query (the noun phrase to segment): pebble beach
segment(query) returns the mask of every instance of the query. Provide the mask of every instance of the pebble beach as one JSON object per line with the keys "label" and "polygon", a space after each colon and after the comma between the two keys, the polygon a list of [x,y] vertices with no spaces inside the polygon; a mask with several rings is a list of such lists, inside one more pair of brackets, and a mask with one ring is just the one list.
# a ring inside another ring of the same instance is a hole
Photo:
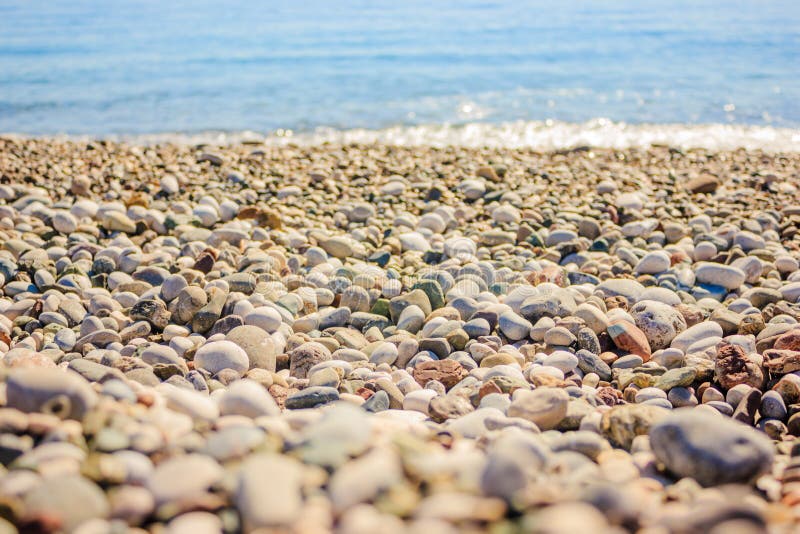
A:
{"label": "pebble beach", "polygon": [[0,136],[0,533],[35,532],[198,534],[220,532],[383,534],[516,533],[787,533],[800,530],[800,153],[663,147],[609,149],[587,147],[541,152],[526,148],[408,147],[373,144],[271,145],[256,141],[223,146],[44,139]]}

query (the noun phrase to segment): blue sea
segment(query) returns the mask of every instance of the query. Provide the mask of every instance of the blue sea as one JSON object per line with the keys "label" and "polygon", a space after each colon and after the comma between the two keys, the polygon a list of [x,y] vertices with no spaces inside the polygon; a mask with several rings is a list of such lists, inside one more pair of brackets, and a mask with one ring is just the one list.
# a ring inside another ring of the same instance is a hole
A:
{"label": "blue sea", "polygon": [[34,135],[141,136],[164,134],[236,136],[242,134],[283,138],[387,139],[402,142],[448,142],[513,144],[567,144],[585,139],[612,144],[620,140],[718,137],[792,144],[800,141],[800,8],[798,0],[575,0],[559,1],[463,0],[303,0],[260,2],[253,0],[0,0],[0,132]]}

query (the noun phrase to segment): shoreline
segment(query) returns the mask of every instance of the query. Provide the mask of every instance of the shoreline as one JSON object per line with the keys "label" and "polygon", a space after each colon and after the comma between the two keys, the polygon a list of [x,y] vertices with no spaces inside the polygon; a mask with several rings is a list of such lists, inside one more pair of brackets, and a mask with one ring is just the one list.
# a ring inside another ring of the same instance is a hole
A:
{"label": "shoreline", "polygon": [[265,133],[251,130],[233,131],[207,131],[192,133],[172,132],[139,134],[77,135],[63,134],[47,135],[0,133],[0,137],[11,139],[33,139],[57,142],[82,142],[102,140],[133,145],[149,146],[159,144],[193,145],[212,144],[223,146],[239,144],[264,144],[270,146],[316,146],[326,144],[369,144],[424,147],[511,148],[530,148],[545,152],[584,146],[618,149],[668,146],[685,149],[736,150],[763,150],[769,152],[800,152],[800,128],[779,127],[739,124],[664,124],[653,123],[631,124],[600,118],[582,123],[570,123],[558,121],[522,121],[506,123],[486,123],[403,125],[377,129],[343,129],[320,127],[310,131],[277,130]]}

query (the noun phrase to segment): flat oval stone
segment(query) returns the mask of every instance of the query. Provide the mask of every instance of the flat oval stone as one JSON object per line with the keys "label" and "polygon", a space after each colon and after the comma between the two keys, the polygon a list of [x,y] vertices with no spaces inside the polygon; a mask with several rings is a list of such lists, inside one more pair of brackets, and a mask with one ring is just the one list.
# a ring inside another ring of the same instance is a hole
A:
{"label": "flat oval stone", "polygon": [[224,369],[233,369],[240,377],[249,369],[250,365],[249,359],[245,350],[231,341],[224,340],[207,343],[199,348],[195,354],[194,360],[196,367],[206,370],[213,374],[215,374]]}

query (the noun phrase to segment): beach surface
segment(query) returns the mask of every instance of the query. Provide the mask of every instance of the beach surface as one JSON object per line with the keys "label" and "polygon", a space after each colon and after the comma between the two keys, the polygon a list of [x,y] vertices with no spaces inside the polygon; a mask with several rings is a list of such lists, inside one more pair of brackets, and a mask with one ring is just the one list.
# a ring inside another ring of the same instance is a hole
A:
{"label": "beach surface", "polygon": [[470,532],[597,533],[797,532],[800,515],[800,152],[787,145],[745,149],[639,146],[537,150],[530,148],[271,142],[237,139],[223,145],[0,137],[0,532],[156,532],[440,533]]}

